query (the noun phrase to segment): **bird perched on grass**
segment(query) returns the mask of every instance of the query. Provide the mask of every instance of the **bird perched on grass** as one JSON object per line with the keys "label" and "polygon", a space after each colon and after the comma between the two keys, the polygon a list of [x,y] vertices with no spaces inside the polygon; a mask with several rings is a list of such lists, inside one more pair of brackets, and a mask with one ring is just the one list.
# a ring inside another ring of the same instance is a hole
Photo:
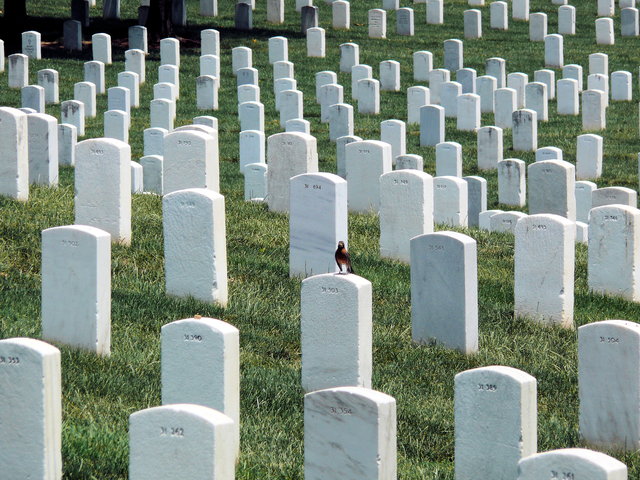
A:
{"label": "bird perched on grass", "polygon": [[351,263],[350,257],[346,249],[343,241],[339,241],[337,249],[335,253],[335,259],[340,270],[341,274],[343,270],[343,264],[346,268],[346,273],[354,273]]}

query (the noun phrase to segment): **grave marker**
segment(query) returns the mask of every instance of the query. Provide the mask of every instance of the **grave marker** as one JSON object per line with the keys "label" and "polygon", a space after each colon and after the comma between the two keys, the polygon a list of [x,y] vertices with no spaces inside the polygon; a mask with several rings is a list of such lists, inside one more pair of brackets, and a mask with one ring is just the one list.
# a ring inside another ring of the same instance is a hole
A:
{"label": "grave marker", "polygon": [[[102,356],[110,356],[111,320],[111,254],[110,235],[105,231],[91,226],[73,225],[46,229],[42,231],[42,338],[47,341],[57,342],[73,347],[90,351]],[[77,166],[85,163],[79,154]]]}
{"label": "grave marker", "polygon": [[[163,198],[163,221],[166,291],[167,295],[182,297],[191,297],[202,302],[216,303],[225,308],[228,297],[225,218],[225,198],[220,194],[205,188],[190,188],[167,193],[167,170],[168,158],[165,156],[165,194]],[[167,136],[168,140],[180,134],[198,132],[177,132]]]}
{"label": "grave marker", "polygon": [[476,353],[478,346],[477,260],[477,247],[475,239],[457,232],[438,232],[421,235],[411,239],[411,297],[412,341],[419,344],[437,343],[448,348],[457,349],[466,354]]}

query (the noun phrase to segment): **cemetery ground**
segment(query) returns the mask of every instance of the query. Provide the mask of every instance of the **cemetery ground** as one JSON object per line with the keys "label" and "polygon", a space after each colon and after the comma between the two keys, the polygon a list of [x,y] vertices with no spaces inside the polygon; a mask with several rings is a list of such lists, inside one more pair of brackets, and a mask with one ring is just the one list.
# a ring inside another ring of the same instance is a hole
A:
{"label": "cemetery ground", "polygon": [[[412,79],[412,54],[423,49],[434,53],[434,69],[443,67],[443,41],[454,37],[464,41],[464,66],[484,74],[486,58],[504,57],[508,72],[525,72],[532,80],[534,71],[544,68],[544,43],[529,41],[529,22],[509,20],[508,32],[489,28],[489,3],[481,8],[483,39],[465,41],[461,14],[469,7],[466,0],[446,1],[444,25],[425,25],[425,5],[402,0],[401,6],[415,9],[415,37],[396,36],[394,11],[387,14],[387,40],[368,39],[367,12],[382,2],[366,0],[351,2],[351,31],[333,30],[330,7],[318,0],[321,27],[326,28],[327,58],[307,58],[305,37],[299,33],[300,16],[287,0],[284,25],[267,24],[264,1],[257,0],[252,32],[235,31],[232,2],[220,2],[218,18],[199,17],[199,1],[188,0],[189,27],[175,31],[184,41],[181,48],[180,90],[175,127],[188,124],[198,115],[214,115],[219,121],[221,194],[225,195],[229,289],[228,308],[165,296],[161,198],[152,194],[132,196],[132,245],[112,245],[112,355],[107,358],[61,346],[63,402],[63,458],[65,479],[119,479],[128,477],[128,416],[138,410],[160,405],[160,328],[169,322],[198,315],[224,320],[240,329],[241,393],[241,444],[237,478],[303,478],[303,392],[300,382],[300,278],[289,278],[288,215],[269,213],[266,204],[244,202],[243,177],[239,172],[236,81],[231,71],[231,48],[245,45],[253,50],[253,66],[259,70],[266,136],[281,132],[273,98],[272,66],[268,63],[268,38],[280,35],[289,38],[289,60],[294,63],[298,89],[304,92],[304,115],[318,141],[319,171],[336,172],[336,145],[329,141],[329,124],[320,123],[320,106],[315,103],[315,73],[323,70],[338,71],[338,83],[344,86],[345,103],[351,103],[351,75],[339,72],[339,45],[348,42],[360,44],[360,63],[372,66],[377,78],[379,62],[392,59],[401,63],[402,92],[381,92],[380,116],[355,114],[355,134],[364,139],[380,139],[380,121],[396,118],[406,121],[406,88],[420,84]],[[379,220],[376,214],[349,214],[349,250],[356,273],[373,283],[373,388],[396,398],[398,421],[398,478],[453,478],[454,441],[453,392],[455,373],[482,366],[504,365],[523,370],[538,380],[538,451],[580,446],[578,423],[577,327],[602,319],[640,319],[640,304],[590,293],[587,284],[587,247],[576,245],[574,330],[544,327],[513,316],[513,236],[476,229],[457,229],[477,240],[478,253],[479,353],[469,356],[442,348],[411,345],[410,266],[379,258]],[[61,167],[58,188],[31,187],[28,202],[0,198],[0,338],[41,337],[40,284],[41,230],[74,223],[74,175],[72,167]],[[601,52],[609,54],[609,71],[626,70],[634,74],[633,102],[612,102],[607,111],[607,129],[597,133],[604,138],[603,174],[597,187],[623,186],[638,190],[638,74],[640,38],[620,37],[619,9],[615,16],[616,45],[595,45],[596,2],[579,2],[576,35],[564,37],[564,64],[581,64],[588,73],[588,54]],[[204,27],[220,30],[222,73],[218,112],[196,110],[195,81],[199,74],[199,48],[193,47]],[[73,99],[73,83],[84,80],[83,63],[92,59],[90,44],[80,53],[70,54],[52,44],[43,47],[43,60],[29,60],[30,84],[36,84],[36,71],[50,67],[60,72],[60,100]],[[582,133],[581,116],[557,116],[555,100],[549,101],[549,122],[538,122],[538,145],[561,147],[565,160],[575,163],[576,137]],[[121,22],[103,23],[100,3],[91,11],[92,25],[83,32],[86,40],[94,33],[111,33],[114,40],[114,64],[106,67],[106,86],[117,86],[117,73],[124,70],[124,48],[117,48],[114,33],[136,23],[138,1],[122,0]],[[139,109],[132,109],[130,141],[134,161],[143,155],[142,131],[149,126],[149,106],[159,64],[158,44],[151,46]],[[488,180],[488,208],[498,208],[497,171],[478,172],[475,133],[457,131],[454,119],[446,119],[446,140],[462,143],[464,175],[480,175]],[[28,15],[48,17],[37,22],[45,43],[59,40],[63,20],[69,19],[69,1],[53,0],[45,2],[27,1]],[[419,125],[407,125],[407,152],[424,156],[426,172],[435,175],[435,148],[419,146]],[[107,108],[107,95],[99,95],[97,117],[88,120],[84,139],[103,136],[102,114]],[[557,30],[557,6],[546,0],[531,0],[531,12],[547,12],[550,34]],[[20,89],[7,89],[7,71],[0,75],[0,105],[20,107]],[[629,466],[629,478],[640,478],[639,454],[610,452]],[[504,135],[505,158],[520,158],[530,165],[536,153],[511,151],[511,133]],[[47,105],[47,113],[60,119],[60,105]],[[18,46],[5,39],[6,55],[19,52]],[[482,125],[493,125],[493,114],[482,114]],[[435,230],[452,230],[439,224]]]}

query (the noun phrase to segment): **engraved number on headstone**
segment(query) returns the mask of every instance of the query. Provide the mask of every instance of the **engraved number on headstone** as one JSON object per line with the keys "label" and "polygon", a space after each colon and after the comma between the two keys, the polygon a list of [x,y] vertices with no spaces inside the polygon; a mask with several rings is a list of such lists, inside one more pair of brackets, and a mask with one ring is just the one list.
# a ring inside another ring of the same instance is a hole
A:
{"label": "engraved number on headstone", "polygon": [[[321,185],[314,184],[313,186],[312,184],[312,189],[317,190],[323,189]],[[306,184],[305,182],[304,186],[306,186],[303,188],[307,189],[309,188],[309,184]]]}
{"label": "engraved number on headstone", "polygon": [[195,202],[183,201],[181,201],[180,204],[181,207],[191,208],[195,208]]}
{"label": "engraved number on headstone", "polygon": [[394,185],[408,185],[408,180],[400,180],[394,179]]}
{"label": "engraved number on headstone", "polygon": [[616,215],[605,215],[604,220],[607,221],[616,221],[618,220],[618,216]]}
{"label": "engraved number on headstone", "polygon": [[184,334],[184,341],[195,342],[193,341],[200,342],[202,341],[202,336],[200,335],[196,335],[190,334],[192,335],[186,334]]}
{"label": "engraved number on headstone", "polygon": [[20,364],[19,357],[4,357],[0,356],[0,364]]}
{"label": "engraved number on headstone", "polygon": [[535,230],[546,230],[547,226],[545,225],[532,225],[532,229]]}
{"label": "engraved number on headstone", "polygon": [[447,185],[446,184],[442,185],[444,184],[437,184],[436,187],[438,189],[446,189],[447,187]]}
{"label": "engraved number on headstone", "polygon": [[184,436],[184,429],[182,428],[174,428],[160,427],[161,429],[161,436],[182,437]]}
{"label": "engraved number on headstone", "polygon": [[68,240],[62,240],[61,243],[62,246],[71,247],[77,247],[78,245],[78,241]]}
{"label": "engraved number on headstone", "polygon": [[552,172],[553,170],[551,169],[542,169],[542,173],[547,174],[553,173]]}
{"label": "engraved number on headstone", "polygon": [[489,392],[493,392],[497,391],[497,385],[493,384],[478,384],[478,390],[486,391]]}
{"label": "engraved number on headstone", "polygon": [[345,415],[351,415],[352,413],[352,409],[343,407],[330,407],[330,413],[332,414]]}
{"label": "engraved number on headstone", "polygon": [[338,292],[338,288],[326,287],[321,287],[321,293],[337,294]]}
{"label": "engraved number on headstone", "polygon": [[440,251],[444,251],[445,250],[444,246],[440,245],[429,245],[428,248],[428,250]]}
{"label": "engraved number on headstone", "polygon": [[104,155],[104,150],[100,149],[91,149],[91,154],[94,155]]}
{"label": "engraved number on headstone", "polygon": [[573,480],[576,478],[575,477],[574,473],[570,472],[563,472],[551,471],[551,479],[566,480]]}
{"label": "engraved number on headstone", "polygon": [[366,149],[360,149],[358,150],[360,154],[369,154],[370,152],[370,150]]}
{"label": "engraved number on headstone", "polygon": [[619,338],[611,337],[601,337],[603,336],[599,337],[599,342],[602,343],[615,344],[619,344]]}
{"label": "engraved number on headstone", "polygon": [[191,141],[178,140],[177,144],[179,145],[186,146],[191,146]]}

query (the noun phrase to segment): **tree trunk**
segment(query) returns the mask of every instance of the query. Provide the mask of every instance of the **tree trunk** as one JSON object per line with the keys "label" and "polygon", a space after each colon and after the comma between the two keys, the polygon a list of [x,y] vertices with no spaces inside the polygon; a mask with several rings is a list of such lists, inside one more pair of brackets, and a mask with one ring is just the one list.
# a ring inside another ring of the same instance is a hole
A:
{"label": "tree trunk", "polygon": [[173,35],[172,22],[172,8],[173,0],[151,0],[150,2],[149,15],[147,21],[147,27],[151,41],[157,42],[162,39]]}
{"label": "tree trunk", "polygon": [[15,41],[19,41],[19,36],[26,28],[26,21],[27,17],[26,12],[26,0],[5,0],[4,3],[3,22],[6,33],[5,41],[11,39]]}

